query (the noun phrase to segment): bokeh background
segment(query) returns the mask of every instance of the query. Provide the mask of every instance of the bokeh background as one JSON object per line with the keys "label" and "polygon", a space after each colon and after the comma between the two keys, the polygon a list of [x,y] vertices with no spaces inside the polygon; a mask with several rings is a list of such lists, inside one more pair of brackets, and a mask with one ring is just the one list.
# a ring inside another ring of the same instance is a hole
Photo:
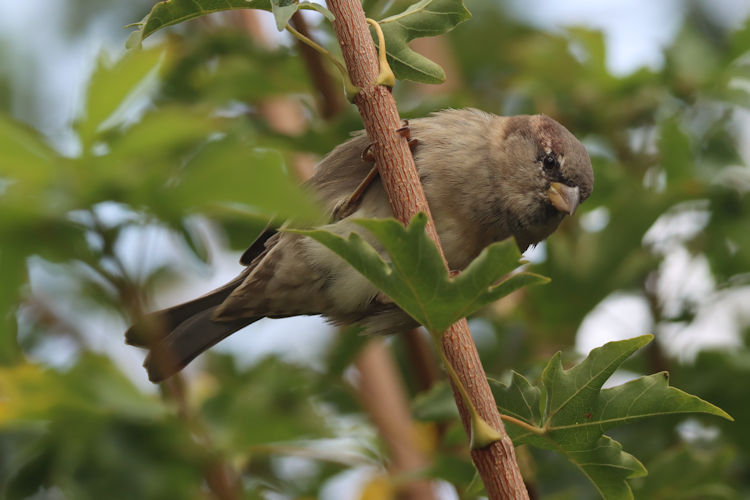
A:
{"label": "bokeh background", "polygon": [[[445,384],[420,343],[420,334],[376,341],[334,329],[319,318],[264,319],[217,346],[169,384],[153,387],[141,367],[143,351],[124,345],[122,332],[140,312],[191,298],[227,281],[239,271],[238,257],[272,215],[284,217],[306,209],[292,179],[304,178],[319,158],[361,125],[354,108],[344,103],[337,80],[314,74],[290,37],[278,33],[268,13],[224,12],[171,28],[149,39],[140,53],[125,53],[126,25],[143,18],[153,1],[32,0],[0,4],[0,480],[0,495],[7,498],[390,498],[406,466],[380,413],[409,413],[410,400],[418,404],[408,424],[417,462],[427,469],[437,498],[474,498],[481,493],[456,418],[430,418],[423,395]],[[474,17],[444,37],[417,41],[413,46],[441,63],[449,78],[440,86],[399,83],[394,91],[403,117],[417,117],[442,108],[472,106],[499,114],[546,113],[569,127],[588,147],[597,174],[594,195],[551,239],[527,253],[535,271],[553,278],[549,285],[525,290],[484,310],[469,321],[487,373],[502,378],[511,368],[534,378],[558,349],[570,363],[605,342],[654,332],[656,340],[615,375],[615,384],[641,374],[669,370],[673,385],[717,404],[736,418],[734,424],[710,418],[665,417],[615,430],[611,435],[646,465],[651,475],[631,482],[636,499],[750,498],[750,348],[750,166],[750,4],[744,1],[476,1],[466,2]],[[543,498],[598,498],[583,476],[556,454],[523,449],[518,452],[533,491]],[[316,40],[335,48],[331,32],[314,14],[303,17]],[[371,18],[402,9],[405,2],[364,2]]]}

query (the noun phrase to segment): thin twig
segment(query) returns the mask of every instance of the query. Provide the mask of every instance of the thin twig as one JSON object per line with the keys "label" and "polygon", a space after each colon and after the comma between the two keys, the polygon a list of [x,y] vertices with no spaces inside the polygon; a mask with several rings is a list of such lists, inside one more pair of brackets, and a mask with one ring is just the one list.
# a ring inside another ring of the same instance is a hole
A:
{"label": "thin twig", "polygon": [[[121,301],[125,306],[132,318],[141,317],[143,313],[141,294],[141,288],[138,284],[130,275],[123,261],[115,250],[106,228],[94,210],[90,210],[93,223],[93,229],[98,232],[103,242],[102,255],[112,261],[121,275],[117,277],[113,276],[112,284],[116,286]],[[177,414],[204,449],[210,450],[214,449],[211,437],[205,427],[192,412],[187,400],[185,382],[181,375],[177,374],[166,381],[162,386],[162,394],[164,399],[174,402],[177,407]],[[207,465],[203,472],[206,483],[214,496],[220,500],[237,500],[241,498],[237,475],[228,463],[217,457]],[[158,357],[153,358],[158,362],[164,357]],[[151,339],[156,335],[149,335]]]}
{"label": "thin twig", "polygon": [[401,338],[405,341],[407,354],[409,358],[409,364],[416,377],[417,391],[424,391],[430,389],[440,378],[438,368],[429,342],[426,336],[418,329],[414,329],[401,335]]}
{"label": "thin twig", "polygon": [[407,395],[391,353],[381,338],[370,341],[360,353],[355,362],[360,373],[358,392],[362,403],[389,449],[390,464],[389,468],[393,478],[401,476],[405,479],[398,484],[399,498],[406,500],[434,500],[435,496],[431,484],[419,475],[428,466],[429,461],[417,444],[416,429],[412,420]]}
{"label": "thin twig", "polygon": [[[325,68],[323,63],[322,56],[315,50],[299,40],[296,40],[297,47],[310,75],[312,82],[320,97],[319,101],[320,113],[324,119],[330,119],[339,113],[343,108],[344,102],[341,95],[340,87],[336,85],[331,76]],[[299,33],[308,39],[313,40],[305,18],[298,10],[292,17],[291,24]]]}

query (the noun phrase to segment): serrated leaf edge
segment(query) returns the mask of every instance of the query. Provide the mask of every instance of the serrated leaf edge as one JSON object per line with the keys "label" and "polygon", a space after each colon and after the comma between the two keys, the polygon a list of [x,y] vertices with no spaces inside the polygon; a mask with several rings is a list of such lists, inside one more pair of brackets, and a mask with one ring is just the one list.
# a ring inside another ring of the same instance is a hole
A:
{"label": "serrated leaf edge", "polygon": [[[613,359],[610,363],[606,365],[594,375],[590,375],[588,381],[571,394],[568,398],[563,401],[553,410],[546,408],[544,421],[549,422],[554,415],[563,408],[576,396],[585,389],[589,387],[592,380],[606,371],[614,365],[619,365],[637,351],[652,341],[654,336],[651,334],[641,336],[620,341],[609,342],[591,351],[584,361],[589,358],[595,351],[600,350],[611,344],[618,343],[623,344],[628,343],[632,343],[628,350],[624,351],[621,355]],[[542,381],[549,370],[558,369],[563,373],[566,373],[580,364],[565,370],[562,366],[561,359],[561,351],[558,351],[553,357],[545,368],[542,374]]]}

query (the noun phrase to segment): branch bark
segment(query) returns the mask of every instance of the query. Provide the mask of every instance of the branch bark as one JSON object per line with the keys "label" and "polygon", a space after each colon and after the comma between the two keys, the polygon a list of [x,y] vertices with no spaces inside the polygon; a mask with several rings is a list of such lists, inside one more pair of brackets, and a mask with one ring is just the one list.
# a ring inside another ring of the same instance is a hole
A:
{"label": "branch bark", "polygon": [[[333,24],[352,83],[362,88],[355,100],[373,148],[380,175],[396,218],[405,223],[421,210],[429,216],[428,235],[440,246],[436,231],[406,139],[395,132],[401,125],[395,101],[386,87],[372,85],[379,70],[373,41],[359,0],[327,0],[327,6],[336,18]],[[490,499],[529,498],[515,459],[514,448],[505,431],[465,319],[452,326],[443,336],[442,345],[448,360],[453,366],[480,416],[505,437],[486,448],[471,451],[472,458],[481,476]],[[470,433],[470,415],[454,386],[453,391],[465,430]]]}
{"label": "branch bark", "polygon": [[390,473],[398,479],[397,483],[398,499],[403,500],[436,500],[430,481],[419,477],[419,473],[429,465],[429,461],[419,449],[415,438],[416,429],[411,418],[407,394],[390,351],[382,339],[374,339],[369,342],[359,355],[355,363],[360,373],[358,389],[362,404],[383,438],[390,452],[391,463],[389,467]]}

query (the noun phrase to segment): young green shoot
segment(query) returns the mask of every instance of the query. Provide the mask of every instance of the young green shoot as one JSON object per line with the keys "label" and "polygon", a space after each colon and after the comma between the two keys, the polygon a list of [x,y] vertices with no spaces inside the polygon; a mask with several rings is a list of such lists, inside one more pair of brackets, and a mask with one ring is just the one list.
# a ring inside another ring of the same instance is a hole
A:
{"label": "young green shoot", "polygon": [[346,96],[349,102],[353,102],[355,97],[360,92],[361,88],[353,84],[349,76],[346,68],[343,62],[332,54],[326,49],[309,38],[299,32],[289,24],[287,24],[286,29],[299,40],[315,50],[331,62],[336,67],[340,74],[344,84],[344,88]]}
{"label": "young green shoot", "polygon": [[374,83],[376,85],[383,85],[392,89],[395,84],[395,76],[390,66],[387,61],[385,42],[385,38],[379,23],[370,18],[366,18],[367,23],[374,27],[378,38],[379,73]]}
{"label": "young green shoot", "polygon": [[446,356],[441,343],[442,335],[431,333],[435,347],[442,361],[446,371],[449,377],[458,391],[466,407],[470,414],[470,448],[473,450],[487,447],[503,438],[502,434],[483,419],[478,413],[474,405],[470,399],[467,391],[460,380],[455,370]]}

